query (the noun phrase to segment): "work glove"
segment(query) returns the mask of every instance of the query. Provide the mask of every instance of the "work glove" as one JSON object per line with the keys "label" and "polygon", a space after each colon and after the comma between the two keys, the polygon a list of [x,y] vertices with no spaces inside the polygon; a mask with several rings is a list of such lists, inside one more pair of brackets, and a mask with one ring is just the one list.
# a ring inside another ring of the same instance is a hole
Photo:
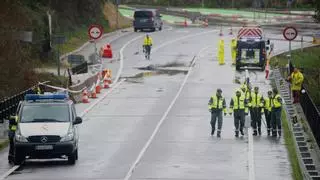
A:
{"label": "work glove", "polygon": [[248,112],[245,112],[246,117],[248,114]]}
{"label": "work glove", "polygon": [[228,113],[224,113],[224,116],[228,115],[226,114]]}
{"label": "work glove", "polygon": [[232,112],[230,112],[229,115],[232,115]]}

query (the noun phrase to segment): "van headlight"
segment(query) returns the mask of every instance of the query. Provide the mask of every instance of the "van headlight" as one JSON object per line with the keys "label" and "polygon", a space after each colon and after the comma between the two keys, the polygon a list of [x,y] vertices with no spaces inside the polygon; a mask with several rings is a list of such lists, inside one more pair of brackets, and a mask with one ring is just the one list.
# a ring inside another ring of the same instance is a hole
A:
{"label": "van headlight", "polygon": [[74,132],[71,130],[69,130],[67,134],[68,135],[63,136],[60,141],[61,142],[65,142],[72,141],[74,138]]}
{"label": "van headlight", "polygon": [[18,142],[28,142],[27,138],[21,134],[20,130],[18,129],[20,128],[18,128],[15,133],[15,140]]}

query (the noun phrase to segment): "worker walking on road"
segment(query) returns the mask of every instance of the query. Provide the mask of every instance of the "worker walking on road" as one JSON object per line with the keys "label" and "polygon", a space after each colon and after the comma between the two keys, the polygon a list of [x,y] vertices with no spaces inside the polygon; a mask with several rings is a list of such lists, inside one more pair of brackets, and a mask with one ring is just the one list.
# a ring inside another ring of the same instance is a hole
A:
{"label": "worker walking on road", "polygon": [[14,161],[14,144],[15,132],[17,128],[18,120],[18,116],[11,116],[9,120],[9,129],[8,133],[9,143],[9,150],[8,159],[9,163]]}
{"label": "worker walking on road", "polygon": [[294,68],[294,70],[288,78],[288,79],[291,83],[291,89],[293,97],[293,103],[299,103],[300,97],[300,93],[302,86],[302,85],[304,78],[303,74],[300,72],[298,68]]}
{"label": "worker walking on road", "polygon": [[152,44],[153,46],[153,41],[151,37],[147,34],[146,35],[145,39],[144,37],[143,49],[145,53],[145,57],[146,59],[150,59],[151,50]]}
{"label": "worker walking on road", "polygon": [[264,101],[263,96],[259,93],[259,89],[258,87],[254,87],[254,92],[251,93],[251,96],[249,102],[249,106],[251,110],[250,112],[251,118],[251,125],[253,129],[253,135],[256,136],[257,136],[257,130],[260,136],[261,134],[261,115],[264,111],[263,105],[264,107]]}
{"label": "worker walking on road", "polygon": [[222,95],[222,91],[219,87],[219,89],[217,89],[216,94],[212,96],[211,97],[208,104],[209,106],[209,110],[211,113],[211,122],[210,120],[211,128],[211,135],[213,135],[215,131],[216,121],[218,118],[218,124],[217,137],[221,137],[221,132],[223,121],[222,112],[226,117],[226,104],[225,99]]}
{"label": "worker walking on road", "polygon": [[238,89],[237,88],[236,93],[234,97],[233,96],[230,102],[230,107],[229,112],[231,116],[233,111],[234,115],[234,119],[235,133],[235,137],[239,137],[239,129],[242,136],[244,134],[243,130],[245,121],[245,116],[248,112],[247,106],[247,102],[245,98],[242,94],[240,89]]}
{"label": "worker walking on road", "polygon": [[277,129],[278,131],[278,135],[281,136],[281,119],[282,103],[282,99],[280,95],[279,96],[278,91],[275,87],[273,90],[272,106],[271,113],[271,118],[272,132],[272,136],[276,137],[277,135]]}
{"label": "worker walking on road", "polygon": [[270,136],[271,124],[271,117],[272,101],[272,91],[268,91],[268,93],[266,94],[268,94],[266,98],[264,98],[264,108],[265,118],[267,126],[267,132],[268,136]]}

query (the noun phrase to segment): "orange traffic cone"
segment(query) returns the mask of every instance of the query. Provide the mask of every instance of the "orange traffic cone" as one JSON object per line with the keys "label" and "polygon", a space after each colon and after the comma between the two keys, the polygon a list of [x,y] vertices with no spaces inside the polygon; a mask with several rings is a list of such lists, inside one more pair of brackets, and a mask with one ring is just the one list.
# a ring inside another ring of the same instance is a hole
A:
{"label": "orange traffic cone", "polygon": [[82,93],[82,103],[89,103],[88,94],[87,89],[84,89]]}
{"label": "orange traffic cone", "polygon": [[268,79],[269,75],[269,64],[268,62],[265,68],[265,70],[266,76],[265,74],[265,79]]}
{"label": "orange traffic cone", "polygon": [[110,88],[109,83],[108,77],[106,76],[105,76],[103,81],[104,85],[104,87],[105,89]]}
{"label": "orange traffic cone", "polygon": [[99,93],[97,94],[101,93],[101,87],[100,82],[100,78],[98,78],[95,88],[96,93]]}
{"label": "orange traffic cone", "polygon": [[232,25],[230,29],[229,35],[233,35]]}
{"label": "orange traffic cone", "polygon": [[94,85],[91,92],[90,97],[93,98],[97,98],[96,88],[94,86],[96,85]]}
{"label": "orange traffic cone", "polygon": [[110,85],[112,82],[112,72],[109,68],[106,73],[108,82]]}
{"label": "orange traffic cone", "polygon": [[206,18],[204,22],[204,26],[207,27],[208,25],[208,19]]}
{"label": "orange traffic cone", "polygon": [[221,26],[219,36],[223,36],[222,29],[222,28]]}

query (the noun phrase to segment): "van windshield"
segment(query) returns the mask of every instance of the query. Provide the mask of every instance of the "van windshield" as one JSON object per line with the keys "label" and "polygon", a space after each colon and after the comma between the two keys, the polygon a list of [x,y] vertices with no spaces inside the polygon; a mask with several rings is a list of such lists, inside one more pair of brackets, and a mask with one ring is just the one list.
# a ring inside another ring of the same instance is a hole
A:
{"label": "van windshield", "polygon": [[152,11],[136,11],[134,14],[134,18],[148,18],[153,17],[153,15]]}
{"label": "van windshield", "polygon": [[43,122],[68,122],[70,121],[69,116],[69,109],[67,104],[34,104],[32,105],[28,105],[24,106],[21,112],[21,118],[20,122],[24,123]]}

